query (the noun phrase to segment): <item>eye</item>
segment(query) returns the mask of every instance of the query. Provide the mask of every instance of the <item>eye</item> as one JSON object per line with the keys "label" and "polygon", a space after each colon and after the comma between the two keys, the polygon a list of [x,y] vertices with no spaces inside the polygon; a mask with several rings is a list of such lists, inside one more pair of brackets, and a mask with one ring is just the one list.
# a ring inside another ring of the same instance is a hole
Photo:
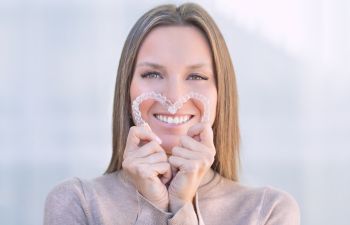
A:
{"label": "eye", "polygon": [[192,74],[189,76],[189,80],[208,80],[208,77],[203,76],[196,74]]}
{"label": "eye", "polygon": [[157,78],[161,77],[161,74],[157,72],[147,72],[140,75],[142,76],[140,77],[145,78],[149,78],[154,79],[152,78]]}

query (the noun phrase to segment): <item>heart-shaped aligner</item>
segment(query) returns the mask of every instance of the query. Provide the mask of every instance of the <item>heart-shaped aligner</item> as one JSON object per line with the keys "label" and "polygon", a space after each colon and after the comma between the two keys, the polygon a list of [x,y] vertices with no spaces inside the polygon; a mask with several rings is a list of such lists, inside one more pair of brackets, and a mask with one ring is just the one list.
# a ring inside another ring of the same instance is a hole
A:
{"label": "heart-shaped aligner", "polygon": [[195,92],[191,92],[186,95],[182,97],[174,103],[173,103],[168,99],[160,93],[158,93],[153,91],[151,92],[147,92],[140,95],[133,101],[132,106],[132,110],[133,116],[137,126],[141,126],[145,124],[146,123],[143,119],[140,110],[140,106],[142,102],[149,99],[153,99],[159,102],[164,106],[166,107],[168,111],[172,114],[175,114],[183,105],[186,102],[191,98],[199,100],[203,105],[204,111],[201,122],[208,122],[209,120],[209,99],[205,96]]}

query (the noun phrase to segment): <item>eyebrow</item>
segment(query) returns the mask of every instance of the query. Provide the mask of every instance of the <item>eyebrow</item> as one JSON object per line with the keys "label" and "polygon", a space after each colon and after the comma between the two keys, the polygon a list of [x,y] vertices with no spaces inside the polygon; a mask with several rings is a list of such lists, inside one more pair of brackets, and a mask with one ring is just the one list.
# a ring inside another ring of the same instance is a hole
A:
{"label": "eyebrow", "polygon": [[[136,67],[148,66],[156,69],[163,69],[164,71],[165,67],[159,64],[151,62],[141,62],[136,65]],[[187,68],[192,69],[197,69],[205,67],[207,67],[211,69],[210,64],[206,63],[198,63],[196,64],[195,64],[187,66]]]}

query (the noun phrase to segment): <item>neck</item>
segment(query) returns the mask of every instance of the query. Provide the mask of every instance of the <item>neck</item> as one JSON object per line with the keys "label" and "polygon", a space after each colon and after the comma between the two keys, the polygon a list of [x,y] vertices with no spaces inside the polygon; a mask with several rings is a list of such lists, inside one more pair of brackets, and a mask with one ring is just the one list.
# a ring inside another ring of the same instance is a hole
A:
{"label": "neck", "polygon": [[201,187],[209,183],[213,178],[215,174],[214,170],[211,168],[210,167],[208,171],[207,171],[200,184],[199,187]]}

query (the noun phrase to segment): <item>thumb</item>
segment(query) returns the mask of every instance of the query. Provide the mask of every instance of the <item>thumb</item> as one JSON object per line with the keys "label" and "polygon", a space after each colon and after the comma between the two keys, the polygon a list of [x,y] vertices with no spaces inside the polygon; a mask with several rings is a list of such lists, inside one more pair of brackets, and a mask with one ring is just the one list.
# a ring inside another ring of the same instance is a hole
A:
{"label": "thumb", "polygon": [[164,172],[166,173],[163,173],[160,179],[163,184],[166,184],[171,180],[172,176],[172,172],[170,166],[169,169]]}
{"label": "thumb", "polygon": [[207,145],[211,145],[213,142],[213,131],[209,123],[202,122],[197,124],[196,124],[189,128],[187,135],[200,142]]}

